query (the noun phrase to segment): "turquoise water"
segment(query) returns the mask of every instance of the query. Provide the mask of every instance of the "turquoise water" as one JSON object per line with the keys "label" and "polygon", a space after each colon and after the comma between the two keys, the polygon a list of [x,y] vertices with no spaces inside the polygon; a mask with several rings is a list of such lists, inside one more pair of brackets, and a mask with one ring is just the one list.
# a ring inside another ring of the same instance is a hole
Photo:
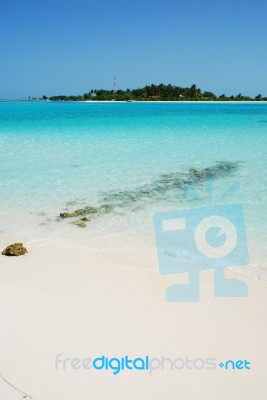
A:
{"label": "turquoise water", "polygon": [[[102,103],[0,102],[0,194],[0,227],[2,238],[28,240],[51,238],[92,243],[96,246],[103,246],[107,243],[122,246],[122,237],[131,244],[153,245],[152,216],[154,212],[209,204],[206,184],[192,176],[192,167],[199,171],[222,163],[233,163],[233,170],[220,173],[214,179],[213,204],[232,183],[240,183],[240,191],[226,201],[245,204],[248,233],[252,243],[258,248],[256,252],[263,259],[266,240],[266,192],[267,104],[257,103],[186,103]],[[83,229],[69,224],[70,220],[61,220],[56,217],[63,211],[72,211],[87,205],[99,207],[106,205],[106,212],[95,218]],[[202,200],[192,199],[185,191],[183,185],[175,184],[178,179],[191,180],[188,185],[201,196]],[[168,178],[172,183],[171,189],[166,187]],[[161,176],[171,174],[166,179]]]}

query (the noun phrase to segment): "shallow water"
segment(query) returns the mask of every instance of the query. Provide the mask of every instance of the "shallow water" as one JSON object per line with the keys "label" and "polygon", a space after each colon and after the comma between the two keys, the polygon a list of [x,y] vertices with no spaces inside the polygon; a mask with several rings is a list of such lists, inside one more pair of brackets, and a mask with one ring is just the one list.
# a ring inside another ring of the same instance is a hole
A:
{"label": "shallow water", "polygon": [[[1,242],[24,240],[47,239],[75,242],[100,248],[155,246],[154,241],[152,217],[155,212],[217,204],[220,197],[232,184],[240,184],[240,190],[225,199],[226,204],[241,203],[245,205],[247,229],[251,247],[256,249],[251,264],[256,268],[263,268],[263,261],[266,255],[266,206],[267,194],[266,161],[267,105],[253,103],[223,104],[189,103],[104,103],[0,102],[0,194],[0,238]],[[85,228],[80,228],[57,216],[64,211],[71,212],[89,205],[102,208],[102,212],[92,218]],[[224,171],[212,177],[213,191],[211,197],[208,190],[209,186],[198,171],[224,164],[235,166],[229,171]]]}

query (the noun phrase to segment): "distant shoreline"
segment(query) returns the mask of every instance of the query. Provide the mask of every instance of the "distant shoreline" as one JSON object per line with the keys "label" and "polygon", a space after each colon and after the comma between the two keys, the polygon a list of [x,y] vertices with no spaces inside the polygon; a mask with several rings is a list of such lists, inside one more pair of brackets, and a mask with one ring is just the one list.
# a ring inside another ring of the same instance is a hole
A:
{"label": "distant shoreline", "polygon": [[[263,101],[252,100],[248,101],[238,101],[234,100],[224,101],[218,100],[217,102],[216,100],[212,101],[197,101],[185,100],[181,101],[177,100],[169,101],[164,101],[160,100],[156,101],[151,100],[131,101],[121,101],[117,100],[113,101],[109,100],[85,100],[81,101],[73,101],[71,102],[88,103],[192,103],[197,104],[206,103],[210,104],[215,103],[223,103],[221,104],[233,103],[237,104],[242,103],[247,103],[245,104],[252,103],[257,103],[267,104],[267,100]],[[50,100],[53,102],[64,102],[64,101],[54,101]],[[70,101],[66,101],[65,102],[69,102]]]}
{"label": "distant shoreline", "polygon": [[244,95],[241,93],[234,95],[224,95],[226,94],[217,95],[211,91],[203,90],[193,83],[190,87],[182,87],[170,84],[152,84],[139,88],[122,90],[117,88],[116,81],[114,79],[114,86],[112,90],[102,89],[91,89],[79,95],[66,95],[62,94],[49,96],[45,95],[36,97],[34,96],[23,96],[16,100],[29,101],[34,101],[38,100],[45,101],[63,101],[92,102],[96,101],[105,102],[172,102],[190,103],[201,102],[207,103],[220,102],[267,102],[267,96],[260,94],[253,96]]}
{"label": "distant shoreline", "polygon": [[8,100],[4,99],[0,99],[0,103],[14,102],[19,103],[65,103],[115,103],[148,103],[152,104],[159,103],[163,104],[170,103],[179,103],[184,104],[188,103],[197,104],[249,104],[267,104],[267,100],[243,100],[239,101],[235,100],[228,100],[224,101],[220,100],[212,100],[214,101],[204,100],[197,101],[189,100],[170,100],[166,101],[162,100],[135,100],[131,101],[121,100],[67,100],[24,100],[10,99]]}

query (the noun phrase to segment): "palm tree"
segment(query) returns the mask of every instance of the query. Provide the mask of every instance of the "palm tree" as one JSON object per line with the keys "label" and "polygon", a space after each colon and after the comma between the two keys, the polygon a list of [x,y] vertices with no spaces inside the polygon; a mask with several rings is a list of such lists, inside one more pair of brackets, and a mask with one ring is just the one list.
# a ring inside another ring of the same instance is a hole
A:
{"label": "palm tree", "polygon": [[200,96],[201,92],[201,90],[197,88],[198,87],[194,84],[190,87],[189,92],[189,96],[192,98],[196,98]]}
{"label": "palm tree", "polygon": [[261,94],[257,94],[259,95],[255,96],[255,100],[262,100],[262,95]]}

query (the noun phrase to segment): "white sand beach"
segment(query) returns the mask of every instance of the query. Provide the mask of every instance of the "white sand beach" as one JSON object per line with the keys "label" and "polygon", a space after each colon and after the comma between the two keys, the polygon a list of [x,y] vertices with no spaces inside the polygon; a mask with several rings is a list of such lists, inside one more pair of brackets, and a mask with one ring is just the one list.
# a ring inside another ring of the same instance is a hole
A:
{"label": "white sand beach", "polygon": [[[166,399],[224,399],[265,400],[267,393],[265,382],[266,342],[267,316],[265,311],[267,304],[267,282],[244,278],[249,287],[249,296],[245,298],[213,298],[213,272],[207,271],[201,275],[201,297],[199,303],[167,303],[164,298],[164,290],[171,284],[181,281],[179,276],[164,277],[159,273],[155,251],[149,250],[138,254],[125,250],[115,253],[109,252],[102,254],[97,250],[40,242],[27,245],[29,253],[22,257],[0,257],[0,304],[1,312],[0,371],[2,376],[21,391],[16,390],[0,379],[1,400],[16,400],[28,395],[34,400],[134,399],[138,398],[159,400]],[[171,369],[167,360],[164,369],[156,369],[151,372],[125,370],[114,376],[111,371],[63,368],[55,369],[55,357],[62,352],[62,358],[111,357],[121,357],[128,355],[133,358],[146,356],[171,358],[188,357],[193,359],[214,357],[218,362],[225,359],[241,360],[248,359],[251,363],[251,370],[197,369]],[[237,276],[228,272],[227,277]]]}

